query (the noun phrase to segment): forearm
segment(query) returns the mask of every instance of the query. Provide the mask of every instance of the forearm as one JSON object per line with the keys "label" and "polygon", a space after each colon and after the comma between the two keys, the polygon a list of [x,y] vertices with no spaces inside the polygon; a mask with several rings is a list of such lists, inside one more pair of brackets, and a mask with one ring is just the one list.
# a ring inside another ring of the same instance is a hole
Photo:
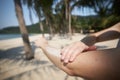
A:
{"label": "forearm", "polygon": [[60,60],[60,50],[55,48],[48,45],[42,48],[42,49],[44,53],[50,60],[51,61],[58,67],[62,67],[60,65],[62,64]]}
{"label": "forearm", "polygon": [[57,49],[49,45],[45,45],[47,46],[43,46],[42,49],[44,53],[53,64],[54,64],[59,68],[70,75],[72,75],[72,74],[71,70],[67,68],[63,62],[62,62],[60,57],[61,57],[60,53],[60,49]]}
{"label": "forearm", "polygon": [[93,79],[97,80],[99,79],[103,80],[101,79],[106,79],[110,77],[111,75],[115,75],[112,77],[116,78],[114,77],[119,77],[120,73],[118,70],[120,65],[118,62],[120,61],[120,59],[118,55],[119,55],[120,49],[113,49],[98,51],[91,51],[83,53],[76,58],[74,62],[69,63],[65,65],[61,60],[60,57],[60,50],[54,48],[50,46],[47,46],[43,48],[42,49],[47,57],[49,58],[49,60],[59,68],[64,71],[70,75],[73,75],[85,78],[95,80]]}
{"label": "forearm", "polygon": [[98,32],[91,34],[87,36],[80,41],[84,42],[86,45],[90,46],[98,42],[102,42],[103,41],[115,39],[120,37],[120,23],[119,23],[115,25],[114,25],[111,27]]}
{"label": "forearm", "polygon": [[[94,34],[96,38],[96,42],[100,42],[110,40],[112,40],[120,37],[120,33],[119,26],[120,28],[119,24],[117,24],[107,29],[101,31],[93,34],[93,36]],[[117,27],[116,28],[116,26],[117,26]]]}
{"label": "forearm", "polygon": [[89,35],[85,37],[80,41],[82,42],[89,46],[91,46],[95,44],[96,42],[96,36],[94,35]]}

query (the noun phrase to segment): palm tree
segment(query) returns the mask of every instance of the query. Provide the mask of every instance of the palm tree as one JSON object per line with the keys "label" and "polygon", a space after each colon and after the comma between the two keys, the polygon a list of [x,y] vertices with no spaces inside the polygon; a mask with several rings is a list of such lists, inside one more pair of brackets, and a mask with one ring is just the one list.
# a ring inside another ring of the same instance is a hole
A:
{"label": "palm tree", "polygon": [[24,46],[26,59],[29,60],[33,58],[33,54],[30,44],[28,36],[28,34],[27,30],[25,26],[25,21],[24,20],[23,13],[22,9],[21,0],[14,0],[15,8],[17,18],[19,23],[19,27],[21,32],[22,37]]}
{"label": "palm tree", "polygon": [[[69,38],[72,39],[71,35],[72,36],[72,29],[71,29],[71,11],[72,11],[71,5],[70,4],[72,0],[62,0],[61,1],[57,3],[56,8],[57,9],[60,10],[62,15],[64,15],[62,16],[62,22],[63,20],[66,20],[63,22],[65,26],[64,27],[66,27],[66,29],[64,28],[63,29],[65,29],[66,34],[68,32],[69,33]],[[59,11],[58,12],[59,12]],[[64,22],[65,22],[65,23]],[[66,30],[67,29],[67,30]],[[64,30],[63,30],[64,31]]]}
{"label": "palm tree", "polygon": [[[68,33],[67,29],[68,31],[67,22],[67,18],[68,20],[67,16],[68,17],[66,13],[67,11],[67,9],[65,7],[65,2],[63,0],[59,2],[58,2],[55,7],[56,17],[55,22],[56,20],[56,26],[57,24],[60,35],[62,34],[66,35],[67,31]],[[62,23],[62,24],[61,25],[61,23]]]}
{"label": "palm tree", "polygon": [[113,14],[118,15],[116,16],[120,16],[120,0],[113,0],[112,10]]}
{"label": "palm tree", "polygon": [[39,0],[23,0],[23,4],[28,6],[29,13],[30,15],[30,19],[32,23],[33,19],[32,21],[31,11],[35,11],[38,17],[39,21],[40,30],[42,33],[43,38],[44,36],[44,29],[43,24],[41,18],[43,17],[42,8],[41,10],[41,5],[39,4]]}
{"label": "palm tree", "polygon": [[34,0],[34,8],[38,17],[39,21],[40,29],[42,33],[43,38],[44,36],[44,29],[42,21],[42,19],[44,15],[40,4],[38,4],[39,2],[39,0]]}
{"label": "palm tree", "polygon": [[74,6],[80,7],[81,8],[86,7],[93,8],[96,13],[101,17],[102,17],[106,16],[110,9],[112,4],[111,5],[112,0],[79,0],[75,2]]}
{"label": "palm tree", "polygon": [[39,0],[39,4],[40,4],[45,17],[46,21],[46,23],[49,28],[50,39],[52,39],[52,38],[54,34],[54,32],[52,31],[54,31],[52,23],[53,23],[53,19],[52,6],[54,2],[54,0],[49,0],[49,3],[48,1],[47,3],[48,0]]}
{"label": "palm tree", "polygon": [[69,38],[72,39],[71,35],[72,36],[71,21],[71,11],[70,0],[65,0],[65,4],[66,16],[66,21],[68,21],[68,28],[69,34]]}
{"label": "palm tree", "polygon": [[[39,25],[40,23],[40,28],[43,34],[44,37],[44,30],[43,25],[41,19],[43,15],[46,21],[47,26],[49,27],[49,31],[50,35],[54,35],[53,34],[53,24],[52,26],[53,20],[52,7],[54,0],[49,0],[49,3],[48,0],[23,0],[24,3],[27,4],[29,8],[31,7],[32,9],[33,7],[36,13],[39,18],[39,23],[40,21]],[[51,37],[53,36],[49,36]]]}

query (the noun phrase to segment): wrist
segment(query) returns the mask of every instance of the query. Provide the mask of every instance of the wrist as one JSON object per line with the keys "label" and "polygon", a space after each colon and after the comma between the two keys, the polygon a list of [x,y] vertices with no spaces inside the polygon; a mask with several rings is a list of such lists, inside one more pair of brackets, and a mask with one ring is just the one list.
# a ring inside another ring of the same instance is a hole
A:
{"label": "wrist", "polygon": [[47,44],[43,44],[43,45],[39,47],[43,49],[44,49],[50,45]]}
{"label": "wrist", "polygon": [[96,37],[92,35],[89,35],[85,37],[80,41],[82,42],[88,46],[91,46],[95,44],[96,42]]}

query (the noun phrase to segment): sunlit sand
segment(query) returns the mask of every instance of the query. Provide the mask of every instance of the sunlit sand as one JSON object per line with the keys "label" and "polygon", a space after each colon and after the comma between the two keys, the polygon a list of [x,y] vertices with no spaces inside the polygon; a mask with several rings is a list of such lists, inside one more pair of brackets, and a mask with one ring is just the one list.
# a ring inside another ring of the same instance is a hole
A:
{"label": "sunlit sand", "polygon": [[[0,40],[0,80],[6,79],[7,80],[66,80],[83,80],[82,78],[66,76],[68,75],[62,71],[52,64],[48,59],[43,53],[41,49],[35,48],[35,46],[31,43],[42,35],[33,35],[35,36],[30,36],[30,40],[33,50],[35,53],[35,59],[28,61],[24,60],[24,50],[22,40],[21,38],[16,38],[4,40]],[[74,36],[72,36],[72,40],[63,38],[59,37],[61,36],[55,35],[52,40],[48,40],[48,41],[52,46],[57,48],[59,49],[63,48],[63,47],[68,45],[73,42],[78,41],[84,37],[86,35],[78,34],[74,34]],[[112,48],[116,47],[118,40],[119,39],[115,39],[110,41],[98,43],[95,45],[99,48],[97,49],[103,49]],[[48,37],[48,34],[45,34],[46,38]]]}

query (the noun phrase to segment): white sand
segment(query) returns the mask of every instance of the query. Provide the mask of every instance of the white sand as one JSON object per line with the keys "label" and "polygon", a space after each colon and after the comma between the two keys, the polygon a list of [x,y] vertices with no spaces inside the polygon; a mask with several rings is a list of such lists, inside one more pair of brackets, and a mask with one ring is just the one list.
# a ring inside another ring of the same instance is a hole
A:
{"label": "white sand", "polygon": [[[7,80],[39,80],[66,80],[64,79],[71,80],[82,80],[82,78],[66,76],[66,73],[65,73],[53,65],[42,52],[40,49],[33,50],[35,51],[35,57],[37,58],[30,61],[26,61],[23,59],[23,55],[24,51],[22,40],[21,38],[13,38],[15,39],[1,40],[0,43],[0,80],[6,79]],[[59,48],[61,48],[67,45],[68,45],[73,42],[78,41],[84,37],[86,35],[76,34],[71,38],[73,38],[72,40],[66,39],[62,39],[58,36],[57,35],[51,40],[49,40],[49,43],[53,46]],[[118,40],[116,39],[117,40],[113,40],[96,44],[99,48],[100,49],[111,48],[116,47]],[[30,37],[30,42],[32,42],[37,39],[41,35],[35,35]],[[47,33],[46,36],[48,37]],[[32,46],[33,48],[35,47],[33,46]]]}

